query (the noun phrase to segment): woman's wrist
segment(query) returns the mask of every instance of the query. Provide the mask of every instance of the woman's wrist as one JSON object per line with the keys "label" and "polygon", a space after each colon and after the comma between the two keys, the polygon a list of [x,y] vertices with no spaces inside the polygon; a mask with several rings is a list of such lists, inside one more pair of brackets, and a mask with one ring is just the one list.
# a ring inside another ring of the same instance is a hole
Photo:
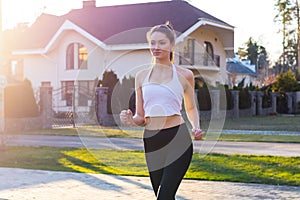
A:
{"label": "woman's wrist", "polygon": [[202,131],[200,127],[198,126],[193,128],[192,127],[192,131]]}

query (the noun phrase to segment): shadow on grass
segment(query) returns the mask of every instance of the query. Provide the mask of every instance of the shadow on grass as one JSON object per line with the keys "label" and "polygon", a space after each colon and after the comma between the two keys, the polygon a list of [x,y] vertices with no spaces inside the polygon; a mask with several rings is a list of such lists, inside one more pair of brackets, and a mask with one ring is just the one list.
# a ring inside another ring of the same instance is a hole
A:
{"label": "shadow on grass", "polygon": [[[220,181],[230,181],[234,182],[255,183],[263,184],[282,185],[299,186],[300,184],[299,173],[300,175],[300,158],[298,157],[291,158],[281,157],[259,156],[233,155],[215,154],[211,154],[204,157],[200,157],[198,153],[193,159],[189,170],[194,173],[194,178],[207,180]],[[187,174],[187,178],[189,178],[189,174]],[[298,179],[295,175],[298,174]]]}
{"label": "shadow on grass", "polygon": [[[131,173],[121,170],[117,169],[117,167],[113,166],[109,166],[92,156],[93,158],[87,161],[83,160],[87,158],[88,157],[82,158],[84,159],[73,156],[71,156],[74,151],[63,151],[64,157],[64,158],[59,161],[64,167],[66,167],[70,168],[75,171],[79,172],[88,173],[112,174],[115,176],[110,176],[113,178],[123,182],[137,186],[144,189],[151,190],[152,192],[152,187],[148,185],[143,184],[143,183],[126,178],[126,175],[128,175]],[[112,187],[114,187],[116,191],[121,192],[122,192],[122,188],[121,188],[117,185],[116,185]],[[181,196],[177,195],[178,199],[183,200],[187,200],[187,199]],[[96,182],[93,182],[90,186],[94,187]],[[75,155],[79,155],[76,152]],[[135,164],[139,165],[139,162]],[[119,176],[120,174],[124,176]]]}

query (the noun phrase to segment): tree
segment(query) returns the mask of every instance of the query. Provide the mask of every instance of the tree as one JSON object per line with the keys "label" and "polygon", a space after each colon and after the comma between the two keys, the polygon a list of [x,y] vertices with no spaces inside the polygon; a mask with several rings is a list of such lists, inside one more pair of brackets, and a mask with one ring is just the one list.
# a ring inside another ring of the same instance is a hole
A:
{"label": "tree", "polygon": [[101,83],[102,86],[104,87],[108,87],[107,107],[107,112],[110,114],[112,114],[112,104],[113,106],[112,100],[113,102],[112,96],[113,92],[115,88],[115,87],[119,81],[116,74],[112,71],[105,71],[105,73],[103,75],[103,79]]}
{"label": "tree", "polygon": [[283,36],[282,40],[282,44],[283,52],[279,59],[277,65],[281,65],[281,72],[286,72],[291,69],[294,72],[298,71],[299,74],[300,70],[299,62],[300,48],[300,23],[299,4],[299,0],[277,0],[275,7],[279,13],[275,16],[274,21],[279,23],[283,26],[281,30]]}
{"label": "tree", "polygon": [[291,92],[296,91],[300,89],[299,87],[295,76],[291,70],[290,70],[285,73],[280,73],[276,78],[276,80],[272,88],[274,91],[283,92]]}
{"label": "tree", "polygon": [[264,81],[266,76],[268,76],[268,69],[270,64],[268,59],[268,55],[265,47],[261,45],[259,45],[251,36],[248,41],[245,44],[246,47],[242,48],[243,47],[240,47],[238,53],[241,59],[242,58],[250,60],[250,64],[255,65],[257,77],[257,80],[263,84]]}

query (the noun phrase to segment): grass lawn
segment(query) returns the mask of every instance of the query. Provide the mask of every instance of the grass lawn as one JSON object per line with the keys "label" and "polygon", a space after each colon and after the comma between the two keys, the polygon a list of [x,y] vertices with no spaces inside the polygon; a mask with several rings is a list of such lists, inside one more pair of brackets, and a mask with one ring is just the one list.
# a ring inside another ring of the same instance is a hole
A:
{"label": "grass lawn", "polygon": [[[227,119],[225,120],[224,129],[227,130],[250,130],[271,131],[286,131],[299,132],[300,130],[300,116],[256,116],[254,117],[249,117],[234,119]],[[207,127],[208,122],[204,123],[202,124]]]}
{"label": "grass lawn", "polygon": [[[8,167],[62,171],[66,171],[88,173],[104,173],[120,175],[148,176],[144,155],[143,151],[122,151],[99,149],[83,149],[67,148],[45,147],[5,147],[5,149],[0,149],[0,167]],[[204,156],[195,153],[190,167],[185,178],[189,179],[193,179],[217,181],[226,181],[252,183],[259,183],[279,185],[300,185],[300,157],[289,157],[267,156],[235,155],[211,154]],[[286,131],[299,132],[300,128],[300,117],[267,116],[269,117],[257,117],[233,119],[226,119],[224,126],[224,130],[250,130],[273,131]],[[60,135],[102,137],[122,137],[141,138],[143,133],[142,128],[124,128],[92,126],[92,127],[56,129],[9,133],[8,134],[27,134]],[[275,135],[226,133],[221,135],[217,140],[230,141],[288,142],[300,142],[300,135],[290,136]],[[210,122],[201,122],[202,129],[206,130]]]}
{"label": "grass lawn", "polygon": [[[143,151],[121,151],[98,149],[89,150],[85,149],[42,147],[7,147],[6,150],[1,150],[0,167],[10,167],[61,171],[65,171],[89,173],[106,173],[120,175],[149,176],[148,175]],[[300,186],[300,157],[257,156],[235,155],[212,154],[204,156],[195,153],[190,167],[185,178],[190,179],[196,179],[216,181],[228,181],[250,183],[259,183],[279,185],[291,185]]]}

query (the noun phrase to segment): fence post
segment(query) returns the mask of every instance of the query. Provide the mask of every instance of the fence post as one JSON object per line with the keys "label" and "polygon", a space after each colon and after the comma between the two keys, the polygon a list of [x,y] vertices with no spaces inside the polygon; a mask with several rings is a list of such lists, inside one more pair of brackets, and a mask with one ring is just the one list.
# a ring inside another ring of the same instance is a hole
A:
{"label": "fence post", "polygon": [[296,92],[293,92],[292,96],[293,102],[293,106],[292,107],[293,113],[296,113],[298,109],[297,94]]}
{"label": "fence post", "polygon": [[276,113],[277,111],[277,92],[271,92],[271,97],[272,109],[272,113]]}
{"label": "fence post", "polygon": [[116,125],[116,123],[113,114],[109,114],[108,111],[107,107],[108,91],[108,87],[97,87],[96,90],[96,97],[95,106],[98,123],[99,125],[108,126],[112,126]]}
{"label": "fence post", "polygon": [[220,91],[218,90],[212,90],[211,93],[211,99],[212,103],[211,112],[211,119],[218,119],[218,118],[220,115]]}
{"label": "fence post", "polygon": [[40,87],[40,109],[42,120],[42,125],[43,129],[53,128],[52,127],[53,109],[52,106],[52,87]]}
{"label": "fence post", "polygon": [[249,91],[250,97],[251,106],[251,110],[252,116],[255,116],[256,114],[256,91]]}
{"label": "fence post", "polygon": [[291,114],[293,111],[293,92],[288,92],[286,93],[287,97],[287,100],[288,114]]}
{"label": "fence post", "polygon": [[257,92],[257,115],[262,115],[263,114],[262,105],[262,99],[264,94],[262,93],[264,92],[258,91]]}
{"label": "fence post", "polygon": [[239,118],[239,92],[238,90],[235,90],[231,91],[231,92],[233,96],[234,112],[233,117],[235,118]]}

